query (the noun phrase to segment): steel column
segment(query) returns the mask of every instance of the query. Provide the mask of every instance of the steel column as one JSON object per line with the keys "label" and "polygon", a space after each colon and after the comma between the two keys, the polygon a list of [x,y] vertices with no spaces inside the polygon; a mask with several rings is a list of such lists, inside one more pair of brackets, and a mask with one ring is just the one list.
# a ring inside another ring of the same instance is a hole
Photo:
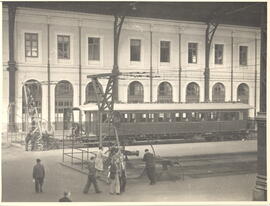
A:
{"label": "steel column", "polygon": [[[114,22],[114,61],[112,73],[114,74],[118,74],[119,73],[118,58],[118,50],[120,35],[122,27],[125,17],[126,16],[115,15],[114,18],[115,19]],[[119,100],[118,93],[118,76],[116,75],[113,77],[115,78],[114,80],[113,95],[114,101],[118,101]]]}
{"label": "steel column", "polygon": [[254,86],[255,90],[254,91],[254,118],[256,117],[257,109],[257,39],[255,36],[255,70],[254,77],[255,81]]}
{"label": "steel column", "polygon": [[233,100],[233,91],[234,87],[233,89],[234,75],[234,67],[233,63],[234,59],[233,57],[234,57],[233,53],[234,49],[233,50],[234,46],[233,48],[234,41],[233,34],[231,37],[231,103]]}
{"label": "steel column", "polygon": [[47,48],[48,46],[47,57],[48,61],[47,64],[47,71],[48,87],[48,100],[47,98],[48,104],[48,128],[46,129],[50,130],[51,128],[50,129],[51,123],[51,101],[50,103],[51,97],[51,79],[50,75],[51,77],[50,66],[50,26],[49,21],[48,19],[47,32]]}
{"label": "steel column", "polygon": [[152,57],[152,31],[150,31],[150,100],[151,104],[153,100],[153,72]]}
{"label": "steel column", "polygon": [[[81,24],[79,27],[79,35],[78,33],[79,37],[79,105],[83,104],[82,103],[82,78],[81,57]],[[82,115],[80,110],[79,115],[79,120],[81,126],[82,124]]]}
{"label": "steel column", "polygon": [[204,80],[204,93],[205,91],[204,100],[205,102],[209,102],[209,90],[210,72],[209,64],[210,56],[210,52],[212,40],[215,32],[217,28],[218,24],[216,21],[212,20],[208,22],[207,23],[206,33],[205,40],[205,63]]}
{"label": "steel column", "polygon": [[11,133],[12,132],[16,131],[16,129],[15,122],[16,124],[15,115],[15,97],[16,73],[16,69],[17,71],[14,55],[15,50],[14,49],[14,34],[15,20],[16,10],[16,6],[12,4],[8,4],[8,13],[9,17],[8,21],[9,25],[9,57],[8,66],[7,70],[9,71],[9,125],[8,129]]}
{"label": "steel column", "polygon": [[266,100],[266,80],[267,72],[266,68],[267,60],[267,31],[266,27],[267,9],[266,5],[263,5],[261,15],[261,44],[260,75],[260,111],[257,116],[256,119],[258,127],[257,148],[258,153],[257,156],[257,171],[256,184],[255,188],[253,192],[253,199],[259,201],[267,201],[267,177],[266,144],[267,143],[266,138],[266,113],[267,109]]}
{"label": "steel column", "polygon": [[179,96],[178,101],[180,104],[181,100],[181,80],[182,82],[181,77],[182,69],[181,54],[181,35],[179,32],[179,78],[178,76],[179,84]]}

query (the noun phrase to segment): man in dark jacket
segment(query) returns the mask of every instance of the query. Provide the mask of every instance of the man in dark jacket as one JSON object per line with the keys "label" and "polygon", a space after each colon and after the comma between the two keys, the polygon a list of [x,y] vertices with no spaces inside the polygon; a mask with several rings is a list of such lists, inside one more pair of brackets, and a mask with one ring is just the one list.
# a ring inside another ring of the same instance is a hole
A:
{"label": "man in dark jacket", "polygon": [[150,185],[152,185],[156,183],[155,172],[155,158],[153,154],[148,151],[150,150],[146,149],[145,148],[145,153],[143,159],[144,162],[145,160],[145,167],[147,175],[150,181]]}
{"label": "man in dark jacket", "polygon": [[91,183],[93,183],[95,190],[96,193],[101,193],[101,191],[99,190],[96,178],[96,174],[95,161],[95,157],[91,157],[87,167],[89,172],[88,171],[88,176],[87,183],[84,188],[83,193],[87,194],[91,185]]}
{"label": "man in dark jacket", "polygon": [[42,160],[38,159],[36,160],[36,164],[33,169],[33,179],[35,182],[35,189],[36,193],[43,192],[42,189],[43,182],[45,177],[45,171],[44,166],[40,163],[41,161]]}

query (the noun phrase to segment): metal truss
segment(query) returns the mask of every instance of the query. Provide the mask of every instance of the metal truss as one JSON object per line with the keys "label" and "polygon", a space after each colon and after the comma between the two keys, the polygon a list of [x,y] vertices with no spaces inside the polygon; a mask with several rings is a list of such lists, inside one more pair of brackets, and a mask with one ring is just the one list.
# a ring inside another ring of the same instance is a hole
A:
{"label": "metal truss", "polygon": [[[112,124],[115,132],[116,140],[118,146],[120,145],[118,135],[117,129],[119,128],[121,120],[120,114],[118,112],[114,111],[114,101],[115,103],[113,89],[117,80],[118,76],[129,77],[149,77],[149,74],[146,72],[130,72],[122,73],[118,72],[117,74],[113,73],[105,73],[93,75],[88,75],[87,78],[91,78],[94,89],[96,95],[98,108],[100,113],[99,117],[100,119],[100,125],[102,121],[102,114],[104,111],[108,111],[109,116],[107,118],[105,123]],[[98,79],[105,79],[103,78],[108,79],[108,80],[105,92],[104,92]],[[102,146],[102,133],[100,130],[100,146]],[[102,128],[99,129],[102,130]]]}

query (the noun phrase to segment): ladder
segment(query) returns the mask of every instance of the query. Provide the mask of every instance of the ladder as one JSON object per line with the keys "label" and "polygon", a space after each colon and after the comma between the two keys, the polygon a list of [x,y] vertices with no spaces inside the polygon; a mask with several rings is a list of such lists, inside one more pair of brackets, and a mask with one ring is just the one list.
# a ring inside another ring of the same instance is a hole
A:
{"label": "ladder", "polygon": [[[24,92],[26,108],[26,121],[29,122],[29,120],[35,122],[35,127],[36,125],[35,132],[37,135],[36,134],[35,147],[33,147],[37,150],[43,150],[42,135],[42,125],[41,120],[38,115],[38,109],[34,98],[32,94],[30,89],[30,85],[35,84],[37,84],[37,82],[25,82],[23,88],[24,88]],[[27,129],[28,131],[28,128]]]}

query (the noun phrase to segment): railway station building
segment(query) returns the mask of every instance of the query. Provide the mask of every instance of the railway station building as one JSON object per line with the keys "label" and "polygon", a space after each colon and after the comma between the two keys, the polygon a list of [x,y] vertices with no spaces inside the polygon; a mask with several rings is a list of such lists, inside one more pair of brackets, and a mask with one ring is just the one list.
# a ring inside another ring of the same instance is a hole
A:
{"label": "railway station building", "polygon": [[[14,31],[10,29],[12,14],[12,10],[4,3],[3,8],[3,96],[2,113],[3,131],[7,131],[11,104],[15,107],[15,122],[19,131],[24,130],[23,124],[25,120],[25,104],[23,86],[27,81],[35,82],[30,88],[37,104],[40,117],[46,121],[51,122],[55,131],[60,130],[63,119],[63,109],[95,101],[96,99],[91,81],[86,75],[112,72],[114,62],[114,23],[115,19],[113,15],[67,10],[17,6],[13,14],[14,20]],[[205,83],[206,40],[206,23],[198,20],[192,20],[138,16],[131,16],[127,15],[121,29],[118,52],[118,64],[120,72],[145,72],[153,75],[139,77],[126,76],[119,78],[119,101],[125,103],[141,103],[145,102],[160,103],[192,103],[205,102]],[[248,104],[252,107],[249,116],[253,119],[259,110],[260,44],[260,25],[245,25],[219,24],[213,36],[210,52],[209,63],[210,72],[209,81],[209,102],[242,102]],[[11,79],[15,77],[14,94],[11,94],[8,86]],[[10,69],[11,54],[16,65],[11,78]],[[101,86],[106,89],[107,79],[100,79]],[[14,102],[10,101],[10,95],[14,95]],[[9,48],[13,43],[14,49]]]}

